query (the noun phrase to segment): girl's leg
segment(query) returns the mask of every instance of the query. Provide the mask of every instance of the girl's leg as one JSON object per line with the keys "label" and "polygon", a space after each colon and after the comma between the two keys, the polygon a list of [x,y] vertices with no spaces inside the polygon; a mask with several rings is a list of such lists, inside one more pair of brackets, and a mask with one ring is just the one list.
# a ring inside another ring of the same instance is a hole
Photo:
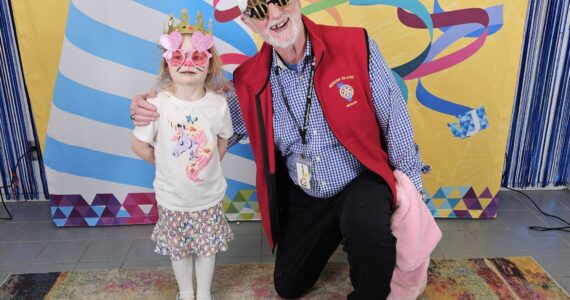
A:
{"label": "girl's leg", "polygon": [[196,268],[197,290],[197,300],[211,300],[212,298],[210,289],[212,281],[215,264],[215,254],[209,256],[196,256],[195,260]]}
{"label": "girl's leg", "polygon": [[178,261],[172,261],[173,270],[177,281],[180,293],[179,299],[185,299],[194,300],[193,278],[192,280],[193,267],[193,263],[192,256],[188,256]]}

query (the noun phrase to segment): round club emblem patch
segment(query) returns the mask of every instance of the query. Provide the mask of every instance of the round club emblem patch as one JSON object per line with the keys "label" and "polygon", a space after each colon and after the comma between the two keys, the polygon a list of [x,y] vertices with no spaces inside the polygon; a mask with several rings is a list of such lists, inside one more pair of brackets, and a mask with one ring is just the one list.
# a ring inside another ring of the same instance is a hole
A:
{"label": "round club emblem patch", "polygon": [[352,98],[354,94],[354,90],[352,86],[344,84],[343,84],[339,87],[339,91],[340,95],[348,101],[352,101]]}

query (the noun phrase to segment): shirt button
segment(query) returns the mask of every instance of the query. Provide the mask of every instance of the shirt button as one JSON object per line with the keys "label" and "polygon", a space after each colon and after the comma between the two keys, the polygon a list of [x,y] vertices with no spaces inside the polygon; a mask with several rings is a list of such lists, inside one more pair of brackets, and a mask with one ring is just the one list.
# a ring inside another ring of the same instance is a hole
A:
{"label": "shirt button", "polygon": [[326,186],[326,182],[325,181],[321,181],[321,186],[324,187]]}
{"label": "shirt button", "polygon": [[316,129],[314,130],[313,131],[313,135],[316,135],[314,136],[318,135],[318,131]]}
{"label": "shirt button", "polygon": [[321,160],[319,156],[318,156],[316,157],[315,158],[316,162],[320,162],[320,160]]}

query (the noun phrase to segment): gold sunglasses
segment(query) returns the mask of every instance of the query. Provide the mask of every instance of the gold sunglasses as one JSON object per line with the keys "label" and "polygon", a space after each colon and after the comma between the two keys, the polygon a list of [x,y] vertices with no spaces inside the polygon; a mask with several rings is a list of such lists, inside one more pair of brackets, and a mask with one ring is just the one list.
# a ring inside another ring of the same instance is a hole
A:
{"label": "gold sunglasses", "polygon": [[273,4],[281,8],[286,7],[290,2],[290,0],[254,0],[252,5],[248,4],[248,8],[244,11],[244,15],[254,19],[261,20],[267,18],[269,9],[269,4]]}

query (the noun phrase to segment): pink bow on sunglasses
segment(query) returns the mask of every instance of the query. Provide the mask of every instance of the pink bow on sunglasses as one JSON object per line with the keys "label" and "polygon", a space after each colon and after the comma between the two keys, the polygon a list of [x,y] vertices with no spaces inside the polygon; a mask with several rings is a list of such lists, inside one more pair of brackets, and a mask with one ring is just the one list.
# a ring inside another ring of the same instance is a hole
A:
{"label": "pink bow on sunglasses", "polygon": [[191,37],[193,48],[187,51],[180,49],[182,42],[182,36],[178,31],[174,31],[169,34],[165,34],[160,37],[159,44],[166,50],[162,55],[166,59],[167,63],[173,66],[191,66],[204,67],[212,56],[212,55],[208,50],[214,45],[214,41],[212,35],[203,33],[199,31],[193,33]]}

